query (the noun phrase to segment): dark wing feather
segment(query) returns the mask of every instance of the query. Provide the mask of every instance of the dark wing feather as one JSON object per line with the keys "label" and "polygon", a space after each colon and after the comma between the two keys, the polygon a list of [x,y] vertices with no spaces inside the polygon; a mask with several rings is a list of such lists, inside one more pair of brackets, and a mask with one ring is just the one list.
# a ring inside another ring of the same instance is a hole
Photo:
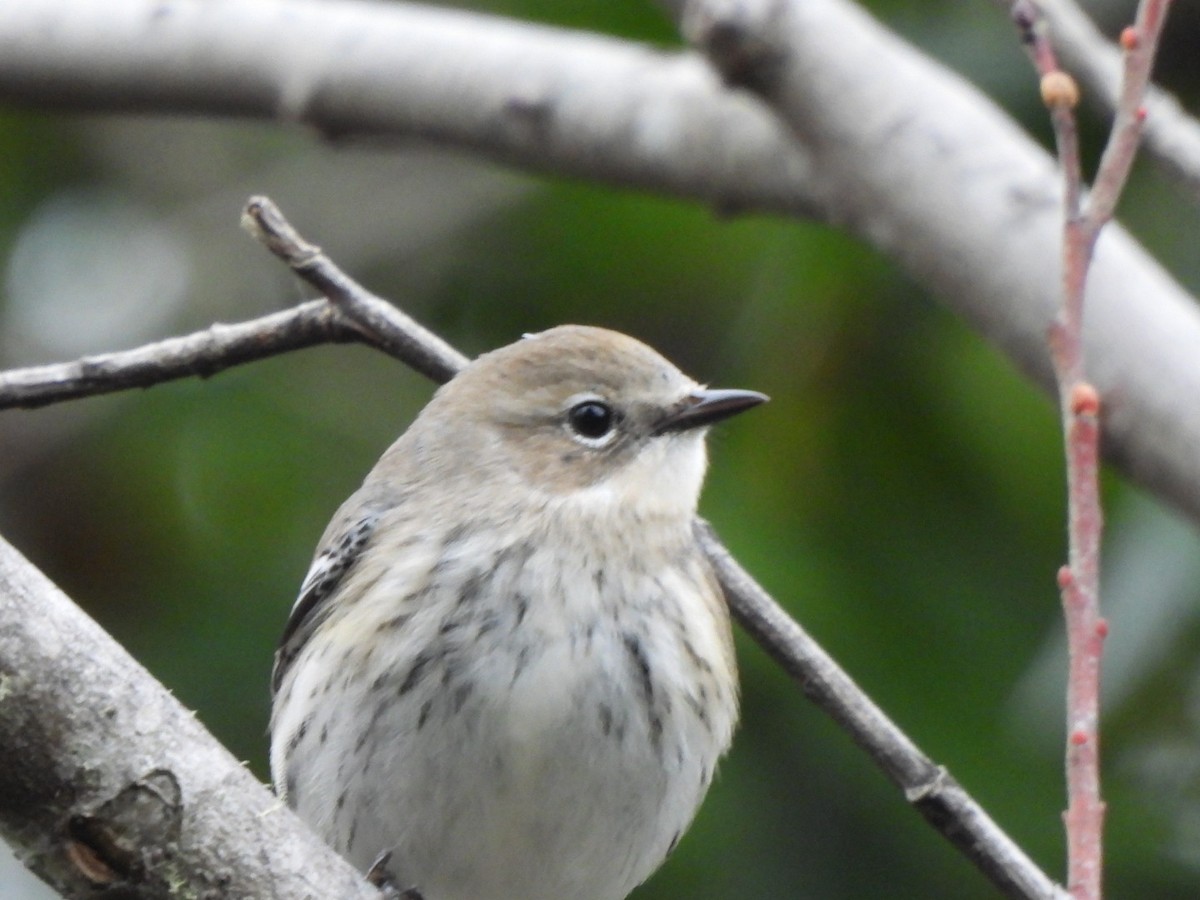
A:
{"label": "dark wing feather", "polygon": [[372,537],[380,517],[378,511],[370,511],[350,520],[345,526],[324,542],[324,546],[317,554],[304,580],[283,632],[276,654],[272,677],[272,693],[277,692],[287,669],[329,610],[326,601],[334,594],[346,575],[353,567]]}

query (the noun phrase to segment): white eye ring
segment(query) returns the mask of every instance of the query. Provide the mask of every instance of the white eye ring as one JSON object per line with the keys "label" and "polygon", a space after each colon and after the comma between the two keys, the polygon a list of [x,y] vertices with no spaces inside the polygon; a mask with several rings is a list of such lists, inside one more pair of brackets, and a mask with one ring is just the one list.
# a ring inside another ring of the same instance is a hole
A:
{"label": "white eye ring", "polygon": [[616,438],[619,415],[606,401],[593,396],[585,396],[575,400],[566,412],[566,424],[573,440],[590,448],[600,448],[608,445]]}

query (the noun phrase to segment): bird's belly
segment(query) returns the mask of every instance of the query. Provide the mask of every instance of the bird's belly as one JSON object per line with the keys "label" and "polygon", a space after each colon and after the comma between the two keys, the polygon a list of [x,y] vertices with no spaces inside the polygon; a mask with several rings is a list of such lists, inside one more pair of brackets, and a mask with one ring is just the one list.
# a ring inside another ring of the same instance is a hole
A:
{"label": "bird's belly", "polygon": [[[414,678],[412,665],[400,667],[385,688],[365,684],[360,697],[331,711],[325,739],[343,744],[322,758],[344,762],[333,771],[311,772],[295,798],[300,814],[310,822],[324,822],[325,837],[363,869],[386,850],[401,887],[415,886],[427,900],[600,900],[623,898],[656,868],[691,819],[724,745],[696,716],[684,693],[691,688],[687,672],[644,670],[631,651],[627,636],[595,628],[469,654],[449,652],[426,658]],[[376,706],[385,699],[366,730],[349,727],[368,719],[354,709]],[[325,810],[303,808],[308,801]]]}

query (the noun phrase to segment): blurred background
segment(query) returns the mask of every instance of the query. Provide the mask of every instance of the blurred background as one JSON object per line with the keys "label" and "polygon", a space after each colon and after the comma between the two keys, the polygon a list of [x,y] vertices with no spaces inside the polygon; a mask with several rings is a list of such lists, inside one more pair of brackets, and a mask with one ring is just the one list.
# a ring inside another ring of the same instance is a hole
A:
{"label": "blurred background", "polygon": [[[773,403],[717,429],[703,510],[739,558],[935,760],[945,765],[1054,877],[1063,875],[1062,697],[1065,662],[1054,574],[1065,553],[1061,449],[1056,410],[991,349],[877,253],[826,227],[751,216],[724,220],[698,205],[516,173],[423,145],[329,147],[284,126],[174,119],[66,116],[0,109],[0,367],[19,367],[108,351],[280,309],[307,296],[285,270],[237,228],[246,196],[266,192],[349,272],[472,355],[563,321],[607,325],[646,340],[701,381],[766,391]],[[0,532],[107,628],[265,781],[271,653],[315,544],[332,512],[430,396],[432,386],[394,361],[358,346],[303,351],[218,375],[38,410],[0,412]],[[739,636],[745,716],[733,750],[691,834],[636,900],[744,898],[989,898],[996,892],[912,811],[859,751],[747,640]],[[1111,897],[1192,898],[1200,895],[1200,547],[1193,526],[1111,476],[1107,482],[1106,606],[1110,620],[1104,737]],[[1045,143],[1050,136],[1031,70],[1003,13],[984,0],[878,0],[867,5],[889,25],[984,88]],[[1150,167],[1139,165],[1120,217],[1192,292],[1200,292],[1198,207]],[[496,13],[676,45],[672,26],[645,0],[496,0],[478,5]],[[1200,92],[1200,7],[1176,4],[1159,73],[1193,110]],[[0,897],[40,897],[9,863],[0,863]],[[1090,4],[1114,33],[1133,3]],[[1085,109],[1087,152],[1094,161],[1102,130]]]}

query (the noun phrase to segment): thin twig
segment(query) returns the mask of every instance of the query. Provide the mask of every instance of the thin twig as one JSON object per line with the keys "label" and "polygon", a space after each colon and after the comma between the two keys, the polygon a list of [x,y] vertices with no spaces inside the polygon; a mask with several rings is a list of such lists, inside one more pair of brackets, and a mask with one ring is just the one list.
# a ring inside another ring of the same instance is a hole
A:
{"label": "thin twig", "polygon": [[1087,229],[1081,211],[1083,182],[1074,109],[1080,97],[1074,78],[1059,69],[1043,15],[1032,0],[1016,0],[1012,14],[1040,79],[1041,96],[1050,113],[1063,176],[1062,282],[1060,308],[1048,335],[1059,395],[1067,468],[1069,560],[1057,577],[1067,625],[1068,646],[1066,773],[1068,806],[1064,819],[1067,838],[1068,888],[1074,900],[1099,900],[1102,891],[1104,803],[1101,798],[1099,760],[1099,684],[1102,643],[1099,637],[1099,550],[1101,518],[1098,488],[1099,395],[1085,379],[1083,328],[1084,290],[1096,234]]}
{"label": "thin twig", "polygon": [[361,342],[391,354],[436,382],[445,382],[467,362],[467,358],[411,319],[346,276],[320,249],[299,236],[269,199],[257,197],[246,203],[242,226],[303,279],[323,294],[325,299],[311,301],[288,310],[236,324],[216,324],[207,329],[125,351],[94,355],[70,362],[0,372],[0,409],[37,407],[72,399],[150,386],[185,377],[209,377],[228,368],[302,348],[328,343]]}
{"label": "thin twig", "polygon": [[1109,631],[1100,607],[1100,557],[1103,520],[1099,489],[1101,399],[1087,375],[1083,323],[1087,279],[1099,234],[1112,217],[1133,163],[1147,113],[1142,105],[1169,0],[1141,0],[1134,25],[1123,30],[1124,76],[1110,136],[1102,155],[1092,194],[1085,200],[1074,109],[1080,96],[1074,78],[1060,70],[1044,16],[1033,0],[1015,0],[1011,13],[1041,80],[1041,95],[1051,115],[1063,176],[1062,292],[1060,310],[1050,329],[1049,341],[1059,394],[1067,467],[1069,559],[1057,575],[1067,626],[1069,656],[1066,755],[1068,807],[1064,817],[1068,847],[1068,887],[1075,900],[1099,900],[1103,892],[1103,826],[1106,808],[1101,796],[1099,739],[1100,679],[1104,639]]}
{"label": "thin twig", "polygon": [[927,757],[854,682],[803,628],[739,565],[705,521],[697,521],[696,534],[721,583],[735,620],[803,689],[808,698],[838,723],[873,760],[928,822],[970,859],[1006,896],[1017,898],[1063,898],[1063,891],[1043,873],[946,770]]}
{"label": "thin twig", "polygon": [[447,381],[468,363],[469,359],[391,304],[368,291],[344,273],[316,246],[301,237],[269,198],[256,196],[247,201],[242,220],[243,226],[299,276],[319,291],[365,334],[371,335],[379,348],[400,359],[418,372],[439,383]]}
{"label": "thin twig", "polygon": [[323,298],[253,320],[235,324],[216,324],[204,330],[125,351],[88,356],[75,361],[0,372],[0,408],[33,408],[67,400],[137,388],[143,388],[185,377],[207,378],[233,366],[316,345],[346,342],[375,343],[375,338],[359,329]]}
{"label": "thin twig", "polygon": [[[1121,104],[1124,64],[1124,50],[1104,35],[1075,0],[1038,0],[1038,5],[1049,27],[1049,36],[1062,66],[1077,78],[1084,89],[1084,99],[1093,106],[1115,117]],[[1193,199],[1200,195],[1200,121],[1188,114],[1177,98],[1159,85],[1147,85],[1143,105],[1148,112],[1141,150],[1182,185]],[[992,0],[996,5],[1007,10],[1012,7],[1012,0]]]}
{"label": "thin twig", "polygon": [[1147,122],[1148,113],[1143,103],[1147,90],[1170,0],[1140,0],[1134,24],[1122,32],[1121,41],[1124,54],[1124,75],[1111,133],[1100,161],[1087,215],[1089,227],[1097,232],[1110,221],[1126,182]]}

